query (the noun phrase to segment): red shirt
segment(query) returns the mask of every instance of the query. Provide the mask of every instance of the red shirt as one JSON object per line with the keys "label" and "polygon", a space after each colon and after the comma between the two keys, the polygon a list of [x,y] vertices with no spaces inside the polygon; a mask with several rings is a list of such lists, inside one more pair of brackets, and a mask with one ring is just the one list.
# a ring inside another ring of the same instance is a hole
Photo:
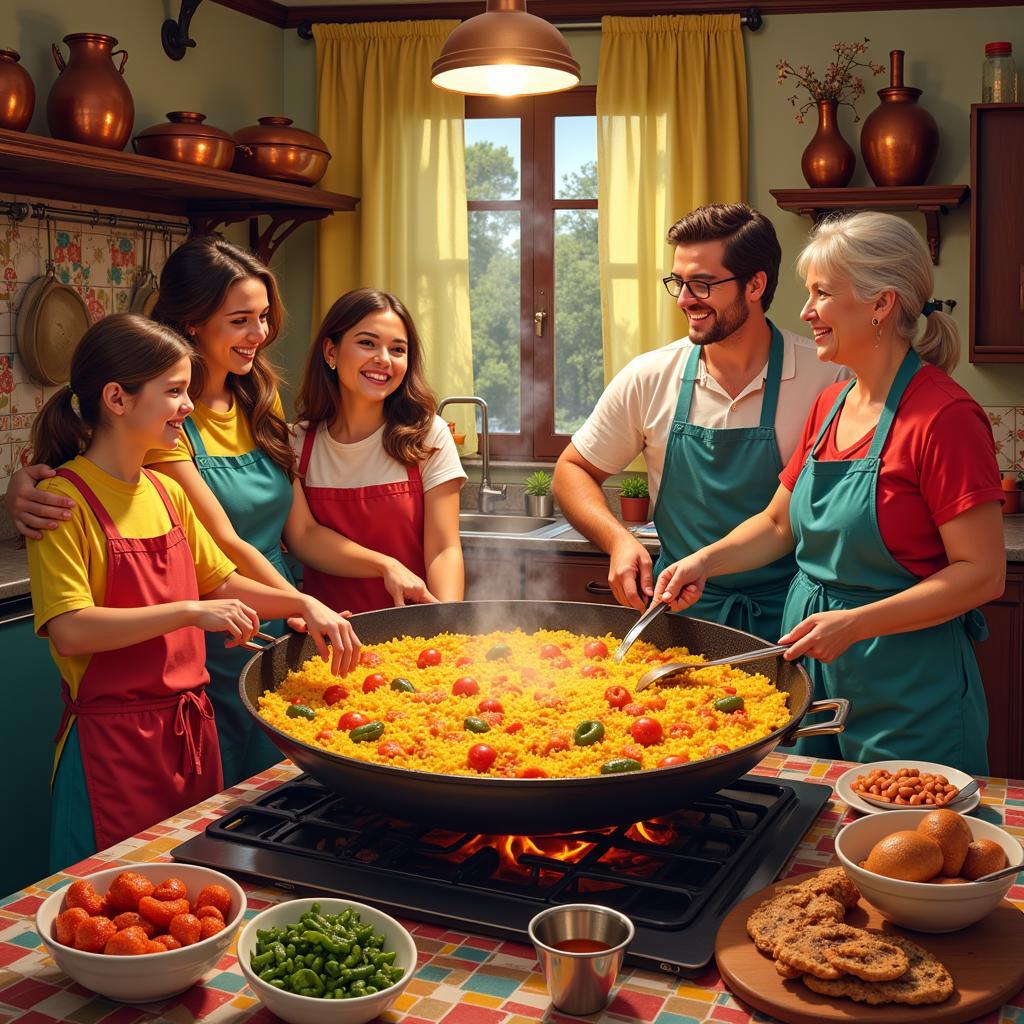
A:
{"label": "red shirt", "polygon": [[[1003,501],[991,427],[985,412],[960,385],[939,368],[925,364],[914,376],[903,395],[882,453],[877,492],[877,517],[882,541],[896,560],[918,578],[928,577],[949,564],[938,528],[970,508],[992,501]],[[815,438],[845,383],[841,382],[824,389],[812,407],[794,455],[779,477],[782,484],[791,492]],[[818,459],[829,461],[860,459],[867,455],[874,433],[874,428],[850,448],[839,452],[834,441],[838,415],[830,426],[818,450]]]}

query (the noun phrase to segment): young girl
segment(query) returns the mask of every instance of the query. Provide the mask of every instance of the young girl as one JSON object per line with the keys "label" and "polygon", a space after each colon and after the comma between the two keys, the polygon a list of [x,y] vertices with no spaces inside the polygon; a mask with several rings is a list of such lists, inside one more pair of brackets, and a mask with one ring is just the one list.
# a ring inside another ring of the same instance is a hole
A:
{"label": "young girl", "polygon": [[[462,600],[464,590],[464,570],[459,532],[459,493],[465,477],[450,431],[435,413],[435,402],[422,375],[421,343],[409,312],[395,296],[377,290],[360,288],[339,298],[325,317],[311,349],[297,405],[297,422],[293,442],[306,499],[316,520],[374,550],[397,559],[425,582],[440,601]],[[304,576],[304,590],[335,608],[344,606],[358,612],[389,607],[393,602],[379,579],[345,579],[311,566]]]}
{"label": "young girl", "polygon": [[[245,643],[259,627],[259,616],[314,615],[310,599],[240,577],[196,517],[179,486],[142,468],[148,451],[175,447],[192,406],[188,393],[193,353],[178,333],[135,315],[108,316],[87,331],[73,354],[70,384],[47,401],[32,427],[32,448],[41,461],[61,467],[41,488],[73,499],[69,518],[27,547],[36,630],[47,637],[61,675],[66,709],[58,734],[52,817],[51,868],[73,863],[221,790],[221,766],[213,709],[207,696],[202,631],[228,634],[228,643]],[[334,646],[333,670],[340,668],[343,617],[312,632],[321,655],[328,656],[325,640]]]}

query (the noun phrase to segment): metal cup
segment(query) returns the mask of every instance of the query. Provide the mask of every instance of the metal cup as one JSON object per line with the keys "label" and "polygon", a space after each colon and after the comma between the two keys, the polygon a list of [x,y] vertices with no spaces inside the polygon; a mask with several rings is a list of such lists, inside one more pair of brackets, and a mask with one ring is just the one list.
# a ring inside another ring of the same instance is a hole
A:
{"label": "metal cup", "polygon": [[[635,929],[629,918],[614,909],[588,904],[569,904],[545,909],[529,922],[528,932],[537,952],[553,1004],[559,1010],[569,1015],[584,1016],[601,1011],[607,1004],[627,947],[634,937]],[[605,944],[609,948],[592,952],[575,952],[557,948],[558,944],[572,940],[589,940]]]}

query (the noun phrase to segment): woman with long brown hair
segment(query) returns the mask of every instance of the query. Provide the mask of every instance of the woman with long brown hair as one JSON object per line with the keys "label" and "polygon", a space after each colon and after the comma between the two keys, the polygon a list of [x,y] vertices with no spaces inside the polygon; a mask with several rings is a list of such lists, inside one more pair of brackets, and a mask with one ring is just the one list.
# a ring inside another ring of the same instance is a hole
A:
{"label": "woman with long brown hair", "polygon": [[[464,592],[464,569],[458,523],[459,495],[465,476],[450,432],[435,412],[435,400],[425,382],[422,367],[422,344],[409,311],[394,295],[364,287],[341,296],[328,312],[311,347],[298,400],[293,445],[299,460],[298,472],[311,511],[317,521],[403,563],[408,569],[425,579],[431,592],[441,601],[461,600]],[[367,611],[391,605],[379,579],[348,579],[309,568],[304,579],[304,590],[336,609],[342,602],[354,611]]]}

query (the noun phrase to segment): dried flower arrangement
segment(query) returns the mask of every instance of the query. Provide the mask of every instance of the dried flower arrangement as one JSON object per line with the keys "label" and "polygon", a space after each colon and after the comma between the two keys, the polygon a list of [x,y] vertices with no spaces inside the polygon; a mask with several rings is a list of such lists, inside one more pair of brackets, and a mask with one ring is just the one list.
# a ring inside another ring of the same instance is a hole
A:
{"label": "dried flower arrangement", "polygon": [[796,93],[789,98],[791,105],[797,108],[796,119],[798,123],[805,124],[805,113],[821,101],[831,100],[840,105],[850,106],[855,112],[855,121],[859,120],[854,104],[865,92],[863,77],[853,72],[855,68],[868,69],[874,76],[883,73],[885,68],[868,60],[860,59],[865,56],[869,40],[866,36],[862,42],[834,43],[832,49],[836,57],[828,65],[823,76],[819,78],[813,68],[806,64],[793,67],[787,59],[780,59],[776,65],[778,73],[777,83],[781,85],[788,79],[794,79],[798,88],[805,89],[810,99],[799,105],[800,96]]}

